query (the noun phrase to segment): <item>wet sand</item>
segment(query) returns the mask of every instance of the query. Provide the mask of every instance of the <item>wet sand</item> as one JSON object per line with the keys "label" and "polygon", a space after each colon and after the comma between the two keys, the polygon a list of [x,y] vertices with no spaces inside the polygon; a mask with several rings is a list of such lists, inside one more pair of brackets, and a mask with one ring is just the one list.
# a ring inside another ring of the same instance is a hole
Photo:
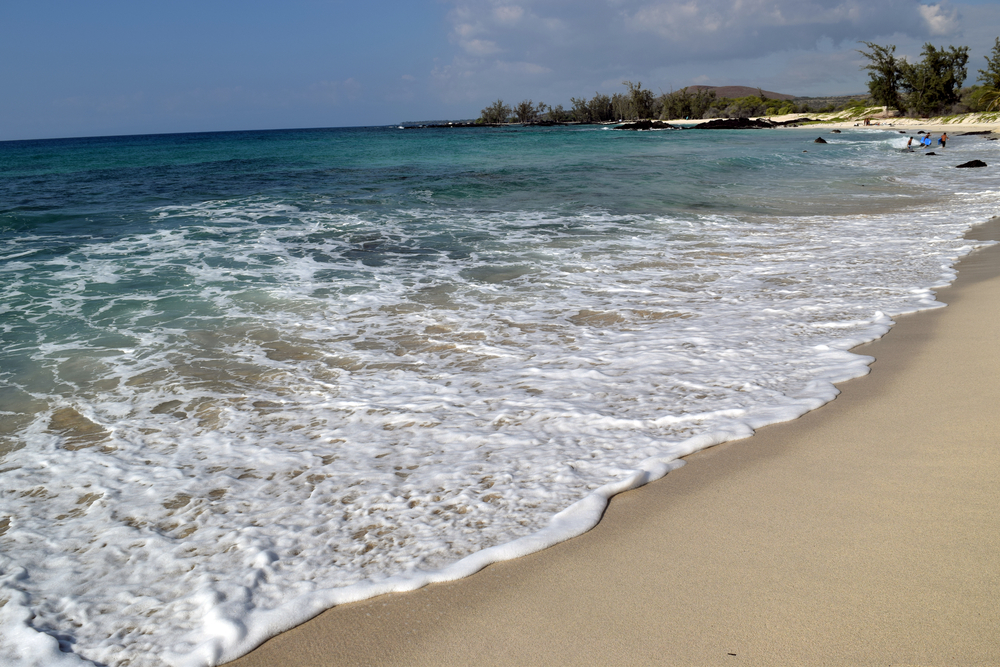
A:
{"label": "wet sand", "polygon": [[[647,486],[615,497],[599,525],[584,535],[529,556],[491,566],[467,579],[337,607],[265,643],[232,666],[433,665],[1000,665],[1000,245],[976,251],[960,263],[957,282],[937,295],[949,307],[898,318],[889,335],[856,351],[876,357],[870,375],[838,385],[843,393],[833,402],[794,421],[763,428],[754,437],[721,445],[688,457],[686,466]],[[1000,239],[1000,218],[970,232],[972,239]]]}

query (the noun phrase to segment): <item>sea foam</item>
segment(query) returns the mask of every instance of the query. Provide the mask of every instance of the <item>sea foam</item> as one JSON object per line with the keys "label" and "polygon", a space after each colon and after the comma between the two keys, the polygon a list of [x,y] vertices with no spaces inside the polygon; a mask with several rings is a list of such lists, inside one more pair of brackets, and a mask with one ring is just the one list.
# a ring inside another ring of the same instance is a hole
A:
{"label": "sea foam", "polygon": [[584,211],[490,210],[452,205],[382,210],[377,216],[263,195],[158,207],[149,213],[152,228],[75,246],[74,251],[28,261],[18,246],[42,243],[36,235],[15,242],[1,271],[16,313],[11,340],[23,366],[6,372],[20,448],[4,457],[3,516],[8,516],[0,559],[3,659],[18,664],[133,664],[208,665],[235,658],[270,636],[333,605],[469,575],[492,562],[527,554],[590,529],[612,495],[659,478],[680,465],[682,456],[814,409],[837,396],[835,383],[867,373],[871,359],[848,351],[885,333],[896,315],[939,306],[932,291],[954,279],[953,263],[976,246],[960,237],[970,224],[995,212],[1000,193],[985,187],[953,195],[917,168],[907,182],[938,192],[930,206],[869,214],[772,216],[623,214],[592,207]]}

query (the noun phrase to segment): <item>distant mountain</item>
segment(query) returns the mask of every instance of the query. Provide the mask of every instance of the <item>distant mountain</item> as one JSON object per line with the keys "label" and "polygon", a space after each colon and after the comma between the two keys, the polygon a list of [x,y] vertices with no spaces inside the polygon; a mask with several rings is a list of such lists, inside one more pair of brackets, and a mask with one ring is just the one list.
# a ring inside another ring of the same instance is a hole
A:
{"label": "distant mountain", "polygon": [[[695,92],[701,90],[715,90],[717,98],[735,98],[751,96],[759,96],[761,90],[757,87],[739,86],[715,86],[693,85],[685,88],[690,92]],[[765,97],[769,99],[791,100],[797,97],[793,95],[783,94],[765,90],[763,92]]]}

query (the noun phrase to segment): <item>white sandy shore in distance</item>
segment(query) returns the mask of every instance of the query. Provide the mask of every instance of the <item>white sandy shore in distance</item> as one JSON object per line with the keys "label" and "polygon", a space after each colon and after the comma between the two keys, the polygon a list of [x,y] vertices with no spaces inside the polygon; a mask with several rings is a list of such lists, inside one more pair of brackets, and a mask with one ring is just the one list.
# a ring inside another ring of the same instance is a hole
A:
{"label": "white sandy shore in distance", "polygon": [[[947,307],[900,318],[888,335],[857,350],[876,358],[869,376],[843,383],[837,400],[794,421],[767,427],[751,438],[721,445],[687,457],[687,465],[661,480],[613,499],[603,520],[590,532],[531,556],[493,565],[468,579],[337,607],[265,644],[232,667],[370,665],[999,665],[1000,659],[1000,251],[1000,244],[974,252],[960,264],[958,281],[938,294]],[[1000,239],[1000,218],[970,232],[974,239]]]}
{"label": "white sandy shore in distance", "polygon": [[[818,121],[799,126],[821,129],[863,129],[880,130],[889,129],[902,130],[908,133],[915,133],[920,130],[937,134],[945,132],[955,137],[966,132],[979,132],[988,131],[1000,135],[1000,112],[993,114],[969,114],[951,117],[939,117],[922,119],[901,117],[895,118],[880,118],[873,114],[869,116],[872,124],[867,127],[863,125],[863,117],[846,120],[835,120],[845,115],[837,112],[818,114],[794,114],[765,117],[773,122],[786,122],[804,118]],[[671,124],[687,127],[700,123],[718,119],[688,120],[667,120]]]}
{"label": "white sandy shore in distance", "polygon": [[[1000,134],[1000,122],[992,123],[945,123],[937,119],[924,120],[907,118],[898,118],[894,119],[873,119],[872,125],[865,127],[860,121],[820,122],[811,124],[807,127],[836,129],[901,130],[907,133],[915,133],[920,130],[937,134],[945,132],[952,136],[958,136],[967,132],[981,132],[986,131],[996,134]],[[778,121],[779,117],[770,119]]]}

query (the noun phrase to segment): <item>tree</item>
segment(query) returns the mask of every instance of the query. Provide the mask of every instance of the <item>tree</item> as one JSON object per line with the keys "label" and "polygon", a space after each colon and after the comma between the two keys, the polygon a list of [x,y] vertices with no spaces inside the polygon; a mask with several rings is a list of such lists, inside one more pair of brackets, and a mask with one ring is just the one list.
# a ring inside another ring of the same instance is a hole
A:
{"label": "tree", "polygon": [[561,104],[549,108],[549,120],[556,122],[568,122],[571,118],[570,114],[564,110],[563,106]]}
{"label": "tree", "polygon": [[620,117],[634,119],[649,118],[653,116],[654,96],[651,90],[643,90],[641,86],[641,82],[634,84],[630,81],[623,81],[623,85],[627,86],[628,92],[626,99],[625,113]]}
{"label": "tree", "polygon": [[613,93],[611,97],[612,111],[612,119],[618,121],[625,119],[629,116],[629,102],[625,95],[618,93]]}
{"label": "tree", "polygon": [[900,65],[901,89],[908,94],[907,103],[918,115],[927,116],[946,111],[960,100],[959,91],[967,75],[968,47],[952,47],[937,49],[928,42],[922,50],[923,59],[914,65],[904,61]]}
{"label": "tree", "polygon": [[764,116],[767,112],[767,108],[764,100],[755,96],[748,96],[729,100],[729,104],[724,110],[721,115],[724,117],[735,118],[744,118]]}
{"label": "tree", "polygon": [[1000,90],[1000,37],[997,37],[990,57],[984,56],[987,61],[987,68],[984,70],[978,70],[980,77],[977,79],[994,90]]}
{"label": "tree", "polygon": [[595,96],[588,102],[588,110],[592,122],[604,122],[614,120],[614,113],[612,105],[611,98],[607,95],[595,92]]}
{"label": "tree", "polygon": [[986,89],[979,98],[979,104],[983,110],[989,112],[994,110],[1000,108],[1000,90],[994,89]]}
{"label": "tree", "polygon": [[591,121],[591,116],[589,106],[586,98],[578,99],[571,96],[570,100],[572,107],[571,113],[577,122],[586,123]]}
{"label": "tree", "polygon": [[859,42],[866,45],[871,51],[857,50],[870,61],[861,68],[869,72],[869,79],[868,88],[875,104],[897,109],[901,108],[900,93],[900,65],[905,64],[895,58],[894,54],[896,47],[891,45],[885,47],[869,42]]}
{"label": "tree", "polygon": [[518,122],[523,123],[528,123],[534,120],[538,116],[538,111],[533,105],[531,100],[525,100],[518,104],[513,111]]}
{"label": "tree", "polygon": [[484,123],[491,124],[499,124],[506,123],[508,118],[511,114],[511,107],[505,104],[501,99],[498,100],[481,111],[481,117]]}
{"label": "tree", "polygon": [[703,118],[716,101],[716,91],[711,89],[697,89],[693,94],[687,87],[661,96],[658,101],[661,120],[697,118]]}

